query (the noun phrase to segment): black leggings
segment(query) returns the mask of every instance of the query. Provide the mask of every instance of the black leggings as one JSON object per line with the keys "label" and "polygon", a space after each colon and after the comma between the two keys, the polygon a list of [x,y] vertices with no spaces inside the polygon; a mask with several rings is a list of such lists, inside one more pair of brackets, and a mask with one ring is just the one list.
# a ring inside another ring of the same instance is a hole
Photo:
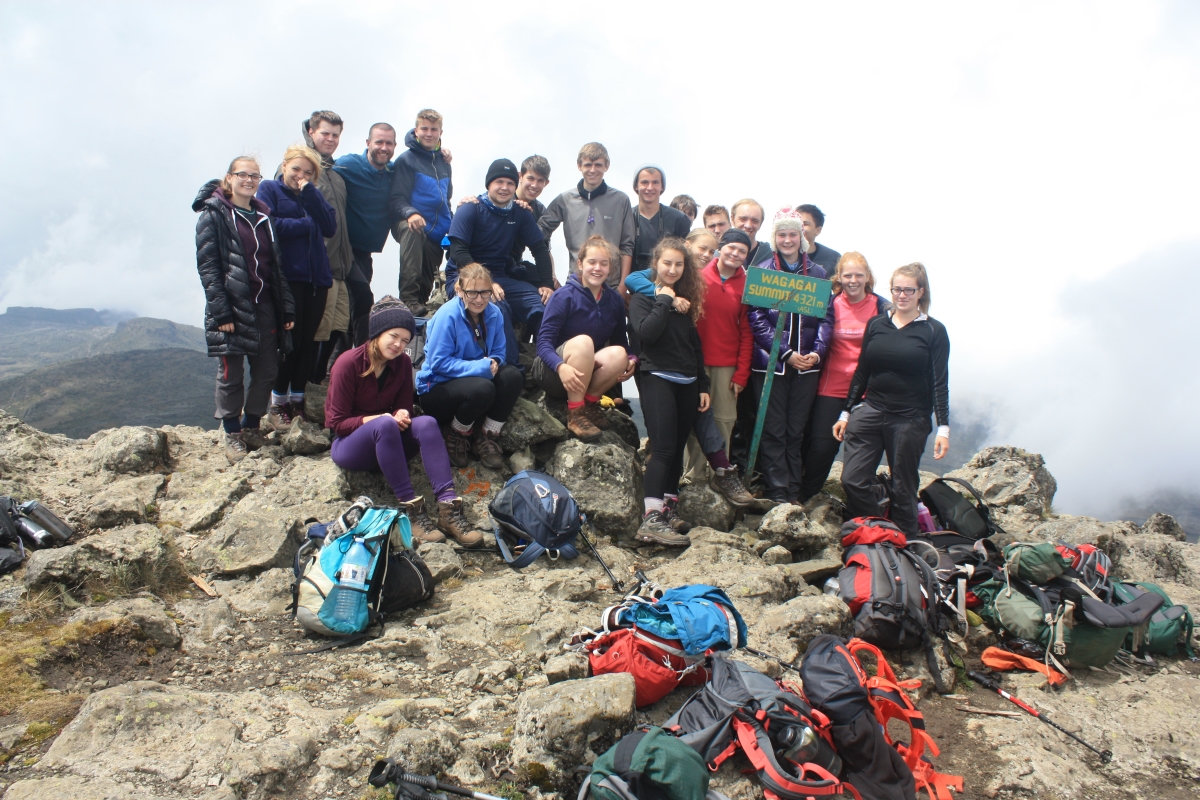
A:
{"label": "black leggings", "polygon": [[841,444],[833,435],[832,430],[846,404],[845,397],[825,396],[817,396],[810,413],[808,430],[805,436],[802,451],[803,477],[800,486],[799,500],[803,503],[820,492],[824,485]]}
{"label": "black leggings", "polygon": [[418,398],[422,410],[444,425],[455,419],[463,425],[471,425],[484,416],[499,422],[507,421],[523,388],[524,378],[519,369],[507,364],[501,366],[493,378],[470,377],[453,379],[436,385]]}
{"label": "black leggings", "polygon": [[700,393],[698,383],[678,384],[645,372],[640,380],[641,407],[649,440],[651,455],[646,466],[644,484],[645,497],[660,499],[666,494],[677,494],[686,444],[698,411]]}
{"label": "black leggings", "polygon": [[352,267],[346,278],[347,289],[350,296],[351,333],[354,347],[367,342],[369,329],[369,314],[374,301],[371,286],[373,274],[373,261],[371,252],[354,249]]}
{"label": "black leggings", "polygon": [[303,393],[312,374],[316,359],[316,345],[314,338],[324,314],[328,288],[319,288],[308,282],[294,282],[289,279],[288,283],[294,300],[296,316],[292,333],[293,351],[282,360],[274,384],[274,393],[281,395],[288,393],[290,385],[292,392]]}

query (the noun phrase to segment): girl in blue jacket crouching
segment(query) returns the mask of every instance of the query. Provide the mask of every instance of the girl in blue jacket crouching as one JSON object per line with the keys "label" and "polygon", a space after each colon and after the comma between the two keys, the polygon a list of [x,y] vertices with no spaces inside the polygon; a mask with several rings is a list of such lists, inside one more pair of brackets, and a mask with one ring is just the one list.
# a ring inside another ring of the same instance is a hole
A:
{"label": "girl in blue jacket crouching", "polygon": [[[472,452],[487,467],[498,470],[505,464],[497,439],[523,388],[523,375],[516,367],[504,363],[505,343],[502,312],[492,302],[492,280],[487,268],[474,262],[460,269],[453,299],[439,308],[428,324],[424,363],[417,376],[418,399],[422,410],[450,428],[446,443],[451,462],[457,467],[465,467]],[[476,422],[482,418],[480,429],[476,431]]]}

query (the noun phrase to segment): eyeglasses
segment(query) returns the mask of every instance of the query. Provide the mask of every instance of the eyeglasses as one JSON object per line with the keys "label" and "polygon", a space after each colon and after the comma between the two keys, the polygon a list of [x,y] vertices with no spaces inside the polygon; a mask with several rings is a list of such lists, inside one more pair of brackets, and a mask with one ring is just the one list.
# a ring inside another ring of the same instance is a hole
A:
{"label": "eyeglasses", "polygon": [[912,287],[891,287],[891,294],[898,297],[902,295],[912,297],[919,289]]}
{"label": "eyeglasses", "polygon": [[257,173],[251,173],[240,171],[232,174],[234,177],[242,181],[259,182],[262,180],[263,176]]}
{"label": "eyeglasses", "polygon": [[463,290],[463,293],[466,298],[470,300],[476,300],[481,299],[490,300],[494,293],[490,290]]}

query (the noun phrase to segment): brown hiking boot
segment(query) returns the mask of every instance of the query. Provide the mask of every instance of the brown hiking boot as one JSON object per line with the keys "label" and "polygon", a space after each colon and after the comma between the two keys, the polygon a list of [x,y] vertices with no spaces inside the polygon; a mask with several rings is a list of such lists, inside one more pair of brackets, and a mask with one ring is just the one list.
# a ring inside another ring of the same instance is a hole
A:
{"label": "brown hiking boot", "polygon": [[677,509],[677,501],[665,501],[662,513],[663,517],[674,532],[681,534],[685,534],[689,533],[692,527],[690,523],[678,516]]}
{"label": "brown hiking boot", "polygon": [[446,540],[445,535],[439,530],[437,524],[426,514],[424,496],[418,496],[412,500],[405,502],[399,502],[398,506],[400,510],[406,514],[410,523],[414,542],[442,543]]}
{"label": "brown hiking boot", "polygon": [[570,432],[580,440],[586,442],[593,441],[601,436],[602,430],[594,424],[590,418],[585,406],[568,410],[567,426]]}
{"label": "brown hiking boot", "polygon": [[235,464],[242,460],[247,455],[248,451],[242,432],[234,433],[225,433],[225,454],[230,464]]}
{"label": "brown hiking boot", "polygon": [[451,501],[438,501],[438,528],[465,548],[477,548],[483,544],[483,535],[469,524],[463,512],[463,502],[461,498],[456,498]]}
{"label": "brown hiking boot", "polygon": [[645,515],[643,522],[636,533],[636,539],[640,542],[651,543],[669,546],[684,547],[690,545],[690,538],[674,531],[661,511],[654,510]]}
{"label": "brown hiking boot", "polygon": [[290,430],[292,423],[292,417],[290,404],[285,404],[281,405],[272,405],[269,407],[267,421],[276,432],[285,433]]}
{"label": "brown hiking boot", "polygon": [[502,451],[498,443],[499,434],[489,433],[481,427],[476,431],[473,443],[472,452],[482,465],[491,469],[502,469],[505,463]]}
{"label": "brown hiking boot", "polygon": [[739,507],[749,506],[755,502],[755,498],[748,492],[738,477],[736,468],[727,468],[724,475],[718,475],[715,471],[709,482],[710,488],[722,495],[733,505]]}
{"label": "brown hiking boot", "polygon": [[602,431],[611,429],[612,427],[603,408],[597,403],[589,403],[585,402],[583,409],[589,421],[596,427]]}
{"label": "brown hiking boot", "polygon": [[445,442],[450,460],[453,466],[463,468],[468,466],[471,448],[470,434],[463,435],[451,427],[445,438]]}

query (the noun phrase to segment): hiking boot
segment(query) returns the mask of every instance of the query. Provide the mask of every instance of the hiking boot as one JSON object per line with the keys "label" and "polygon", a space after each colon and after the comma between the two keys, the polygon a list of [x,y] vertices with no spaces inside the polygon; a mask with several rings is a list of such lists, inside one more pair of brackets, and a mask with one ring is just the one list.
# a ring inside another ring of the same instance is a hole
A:
{"label": "hiking boot", "polygon": [[252,452],[273,444],[261,428],[242,428],[241,435],[243,440],[248,451]]}
{"label": "hiking boot", "polygon": [[570,432],[580,440],[585,442],[589,442],[599,438],[602,432],[591,420],[587,411],[586,405],[568,410],[567,426]]}
{"label": "hiking boot", "polygon": [[424,496],[418,496],[412,500],[398,503],[399,509],[407,515],[410,523],[414,542],[440,543],[445,541],[446,537],[438,528],[437,524],[430,518],[425,509]]}
{"label": "hiking boot", "polygon": [[602,431],[611,429],[612,426],[599,403],[585,403],[583,409],[587,418],[594,426]]}
{"label": "hiking boot", "polygon": [[289,403],[282,405],[271,405],[268,410],[268,422],[277,432],[284,433],[290,430],[292,423],[292,416]]}
{"label": "hiking boot", "polygon": [[738,477],[736,468],[727,468],[723,476],[714,473],[708,484],[712,489],[723,496],[734,506],[743,507],[751,505],[755,499],[746,489]]}
{"label": "hiking boot", "polygon": [[472,450],[474,456],[480,461],[482,465],[491,469],[502,469],[505,463],[502,451],[498,443],[499,434],[487,432],[481,427],[475,434]]}
{"label": "hiking boot", "polygon": [[458,468],[463,468],[468,466],[471,448],[470,434],[464,435],[451,428],[445,439],[448,454],[452,465]]}
{"label": "hiking boot", "polygon": [[463,512],[463,502],[461,498],[456,498],[451,501],[438,501],[438,529],[456,541],[465,548],[477,548],[483,544],[483,537],[481,533],[473,528],[467,520]]}
{"label": "hiking boot", "polygon": [[244,458],[249,453],[242,432],[234,433],[225,433],[225,454],[231,465],[235,464]]}
{"label": "hiking boot", "polygon": [[304,402],[297,403],[293,402],[288,404],[290,416],[293,421],[299,419],[306,419],[304,415]]}
{"label": "hiking boot", "polygon": [[646,514],[643,521],[636,534],[636,538],[639,542],[654,543],[668,546],[685,547],[691,543],[688,537],[673,530],[661,511],[653,510]]}
{"label": "hiking boot", "polygon": [[674,532],[681,534],[686,534],[690,532],[692,525],[677,515],[677,501],[673,500],[671,501],[665,501],[662,513],[663,517]]}

